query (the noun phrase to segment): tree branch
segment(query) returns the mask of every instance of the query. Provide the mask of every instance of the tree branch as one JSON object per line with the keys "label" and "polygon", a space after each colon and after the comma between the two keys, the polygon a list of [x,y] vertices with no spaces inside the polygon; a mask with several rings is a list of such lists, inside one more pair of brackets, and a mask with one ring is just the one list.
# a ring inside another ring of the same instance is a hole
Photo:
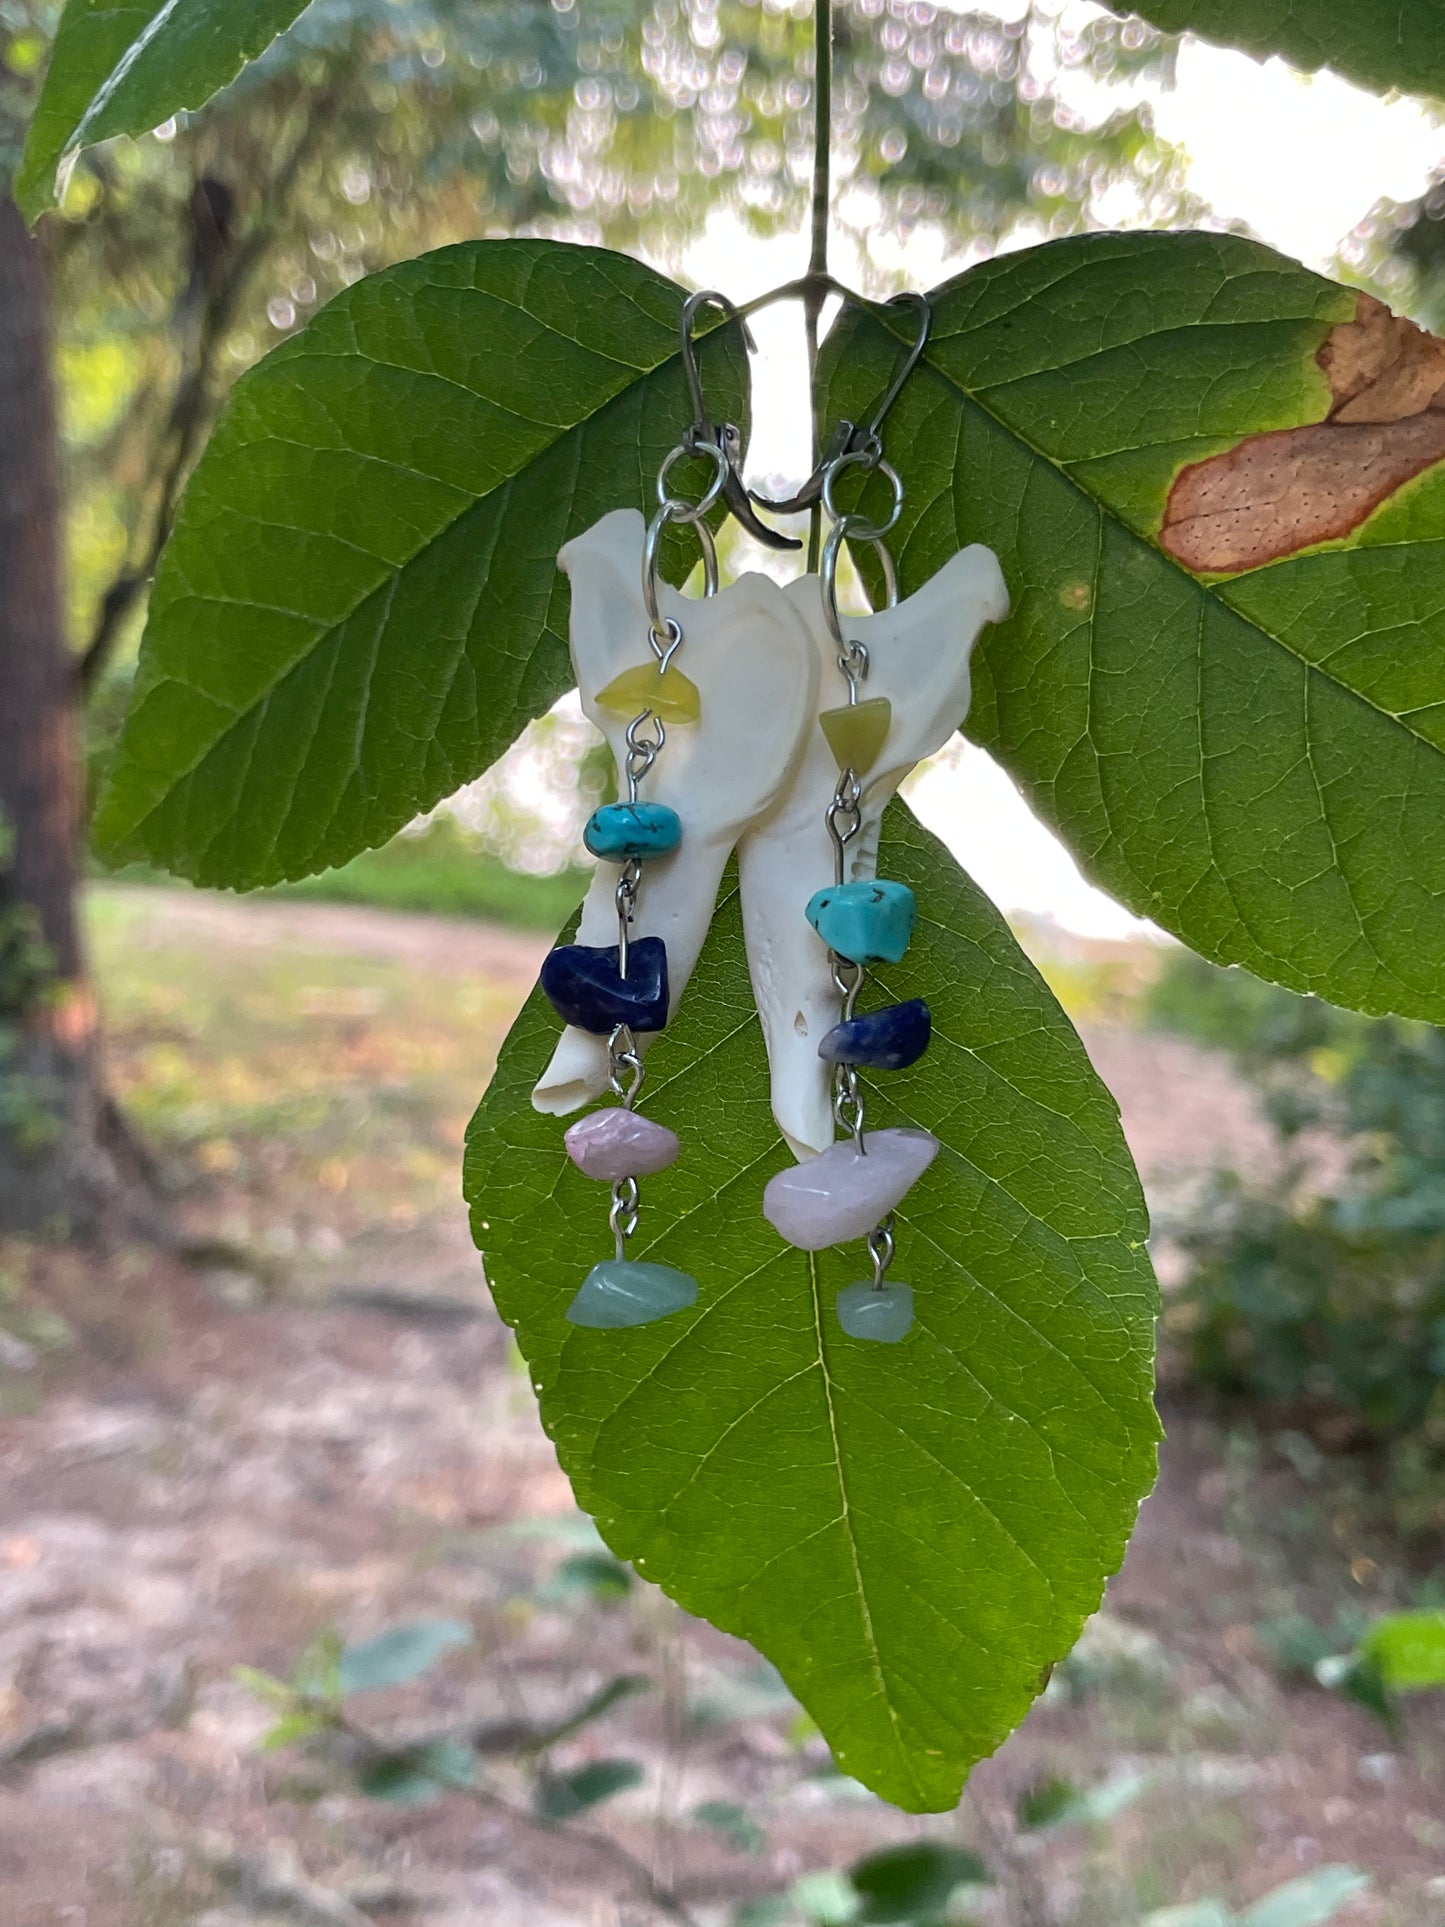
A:
{"label": "tree branch", "polygon": [[[814,145],[811,214],[811,240],[808,273],[811,281],[803,294],[809,390],[811,434],[810,472],[815,471],[821,454],[821,436],[816,389],[821,311],[826,299],[827,249],[831,194],[831,122],[833,33],[832,0],[815,0]],[[814,503],[811,510],[807,568],[810,573],[819,568],[822,534],[822,504]]]}
{"label": "tree branch", "polygon": [[[334,88],[303,102],[303,126],[262,197],[263,213],[241,243],[222,252],[219,268],[209,282],[188,368],[183,368],[165,430],[160,434],[150,477],[142,493],[155,499],[155,512],[145,537],[132,551],[102,596],[92,633],[78,660],[76,672],[83,696],[91,692],[108,662],[125,619],[148,586],[172,528],[179,502],[207,422],[214,371],[224,340],[250,282],[277,237],[282,216],[299,177],[337,111],[340,101]],[[194,281],[178,295],[172,322],[182,324]]]}
{"label": "tree branch", "polygon": [[[682,1927],[701,1927],[698,1918],[674,1889],[658,1880],[644,1861],[610,1836],[564,1822],[548,1820],[474,1782],[437,1771],[425,1755],[424,1746],[415,1747],[417,1767],[442,1790],[461,1793],[480,1806],[527,1829],[572,1840],[612,1863],[652,1909]],[[374,1759],[404,1758],[410,1749],[388,1746],[344,1714],[328,1707],[327,1716],[333,1730],[341,1733]]]}

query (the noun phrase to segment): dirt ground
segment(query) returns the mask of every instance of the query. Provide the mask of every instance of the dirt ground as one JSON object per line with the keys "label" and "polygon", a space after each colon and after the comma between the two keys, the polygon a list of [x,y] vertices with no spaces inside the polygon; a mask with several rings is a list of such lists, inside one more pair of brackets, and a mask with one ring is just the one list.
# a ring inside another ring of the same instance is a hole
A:
{"label": "dirt ground", "polygon": [[[28,1247],[0,1250],[0,1919],[4,1927],[246,1927],[259,1921],[440,1927],[602,1927],[655,1917],[598,1835],[636,1854],[706,1922],[892,1838],[971,1843],[996,1875],[959,1916],[989,1927],[1131,1927],[1151,1910],[1219,1894],[1238,1908],[1323,1863],[1352,1862],[1374,1885],[1336,1916],[1347,1927],[1432,1927],[1445,1921],[1444,1726],[1428,1707],[1397,1740],[1363,1709],[1276,1670],[1267,1631],[1293,1613],[1384,1602],[1393,1577],[1297,1475],[1172,1397],[1163,1476],[1104,1610],[1022,1730],[978,1772],[957,1816],[909,1821],[832,1772],[825,1750],[758,1658],[639,1584],[613,1598],[565,1583],[590,1544],[484,1288],[455,1191],[460,1131],[542,947],[508,932],[324,906],[109,890],[93,918],[118,1088],[157,1144],[198,1249],[186,1263],[133,1248],[96,1260]],[[381,1805],[306,1751],[259,1751],[274,1714],[234,1673],[241,1664],[286,1674],[307,1642],[331,1626],[353,1641],[394,1623],[441,1615],[467,1623],[475,1637],[418,1686],[375,1696],[376,1728],[413,1733],[440,1719],[492,1735],[485,1784],[516,1805],[527,1797],[508,1731],[553,1720],[619,1674],[651,1683],[558,1750],[563,1768],[622,1754],[646,1777],[572,1831],[548,1832],[458,1792],[422,1805]],[[1274,1155],[1269,1134],[1225,1066],[1177,1042],[1086,1019],[1082,1027],[1152,1190],[1162,1195],[1216,1159],[1256,1165]],[[1019,1800],[1052,1778],[1105,1795],[1074,1825],[1022,1826]],[[741,1845],[695,1818],[705,1802],[745,1806],[761,1837]]]}

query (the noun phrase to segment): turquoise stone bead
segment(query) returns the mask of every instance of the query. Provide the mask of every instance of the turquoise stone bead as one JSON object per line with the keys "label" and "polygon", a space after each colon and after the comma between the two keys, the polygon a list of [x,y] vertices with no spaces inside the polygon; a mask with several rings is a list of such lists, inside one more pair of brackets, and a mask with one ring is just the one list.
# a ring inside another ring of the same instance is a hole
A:
{"label": "turquoise stone bead", "polygon": [[838,955],[858,965],[900,962],[908,950],[916,918],[916,901],[913,891],[904,884],[881,880],[854,882],[817,891],[806,907],[807,918],[824,942]]}
{"label": "turquoise stone bead", "polygon": [[897,1343],[907,1335],[914,1321],[912,1287],[905,1284],[888,1284],[878,1288],[866,1281],[848,1286],[838,1293],[836,1309],[840,1325],[847,1334],[857,1339],[885,1343]]}
{"label": "turquoise stone bead", "polygon": [[700,1290],[694,1278],[666,1265],[614,1258],[594,1265],[565,1314],[570,1323],[592,1329],[620,1329],[645,1325],[694,1305]]}
{"label": "turquoise stone bead", "polygon": [[677,812],[666,805],[644,802],[619,802],[600,807],[590,816],[584,831],[583,841],[588,852],[601,859],[620,862],[666,855],[678,847],[681,839],[681,821]]}

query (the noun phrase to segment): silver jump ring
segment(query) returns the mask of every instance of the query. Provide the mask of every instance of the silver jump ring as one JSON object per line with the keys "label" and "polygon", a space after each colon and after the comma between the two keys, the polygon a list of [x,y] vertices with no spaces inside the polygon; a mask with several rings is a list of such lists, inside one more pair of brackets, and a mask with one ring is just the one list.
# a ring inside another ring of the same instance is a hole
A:
{"label": "silver jump ring", "polygon": [[662,537],[671,522],[691,522],[698,536],[704,568],[704,595],[709,598],[718,592],[719,582],[718,556],[713,532],[707,523],[678,511],[686,507],[666,499],[648,525],[644,545],[642,575],[642,592],[655,652],[665,664],[661,649],[666,648],[669,656],[681,638],[680,633],[674,638],[675,621],[662,615],[658,599],[659,562]]}
{"label": "silver jump ring", "polygon": [[[893,529],[900,517],[904,498],[904,489],[899,475],[887,460],[867,449],[861,449],[839,455],[826,469],[822,484],[822,502],[828,514],[835,524],[846,521],[851,525],[847,532],[850,538],[878,542]],[[833,499],[834,482],[842,470],[853,465],[864,465],[868,471],[882,474],[891,484],[894,496],[892,508],[886,520],[876,525],[855,514],[840,514]]]}
{"label": "silver jump ring", "polygon": [[[671,518],[683,522],[697,522],[708,513],[721,497],[730,473],[730,464],[725,450],[716,442],[700,441],[694,448],[682,442],[672,450],[661,465],[657,480],[657,494],[660,507],[671,512]],[[681,459],[711,457],[715,466],[715,475],[701,499],[695,504],[689,504],[668,492],[667,481],[669,474]]]}

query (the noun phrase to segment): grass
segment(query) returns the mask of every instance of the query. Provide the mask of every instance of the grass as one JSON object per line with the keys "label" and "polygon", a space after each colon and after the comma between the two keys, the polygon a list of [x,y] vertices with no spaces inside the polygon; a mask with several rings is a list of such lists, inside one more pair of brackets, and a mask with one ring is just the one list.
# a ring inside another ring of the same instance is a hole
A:
{"label": "grass", "polygon": [[458,1211],[464,1127],[492,1072],[497,1049],[521,997],[516,987],[375,958],[321,953],[296,944],[226,946],[169,927],[152,900],[105,888],[89,898],[89,932],[106,1015],[109,1074],[116,1095],[185,1197],[203,1198],[207,1228],[223,1239],[272,1255],[286,1272],[395,1234]]}
{"label": "grass", "polygon": [[[400,835],[381,848],[364,853],[345,865],[256,895],[350,903],[385,910],[429,914],[496,923],[519,929],[553,932],[563,927],[580,903],[590,872],[575,866],[551,875],[533,875],[512,869],[474,839],[450,817],[442,815],[420,832]],[[113,874],[110,881],[173,885],[175,880],[143,865],[133,865]]]}

